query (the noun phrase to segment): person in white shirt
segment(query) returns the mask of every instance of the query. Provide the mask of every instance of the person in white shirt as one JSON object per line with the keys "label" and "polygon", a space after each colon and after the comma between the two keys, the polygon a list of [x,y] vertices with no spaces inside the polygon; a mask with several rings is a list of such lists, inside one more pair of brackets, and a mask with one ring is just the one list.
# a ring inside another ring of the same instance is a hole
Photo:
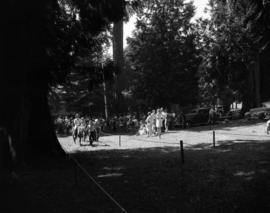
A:
{"label": "person in white shirt", "polygon": [[155,136],[157,132],[156,123],[156,111],[154,110],[152,110],[151,116],[152,128],[152,132]]}
{"label": "person in white shirt", "polygon": [[74,119],[73,122],[73,135],[77,135],[78,128],[81,124],[81,119],[79,118],[79,114],[76,114]]}
{"label": "person in white shirt", "polygon": [[168,114],[166,108],[164,111],[163,108],[161,108],[162,118],[163,118],[165,131],[166,133],[168,131],[168,127],[167,118]]}
{"label": "person in white shirt", "polygon": [[270,130],[270,120],[268,120],[266,124],[267,128],[266,126],[267,130],[267,134],[269,134]]}
{"label": "person in white shirt", "polygon": [[140,127],[136,135],[143,135],[147,134],[146,125],[142,122],[144,121],[140,121]]}
{"label": "person in white shirt", "polygon": [[152,117],[151,112],[148,112],[148,115],[146,119],[146,123],[147,135],[149,138],[152,134]]}
{"label": "person in white shirt", "polygon": [[158,109],[157,111],[156,118],[156,122],[157,134],[159,137],[160,139],[161,137],[161,132],[163,117],[162,116],[161,109]]}

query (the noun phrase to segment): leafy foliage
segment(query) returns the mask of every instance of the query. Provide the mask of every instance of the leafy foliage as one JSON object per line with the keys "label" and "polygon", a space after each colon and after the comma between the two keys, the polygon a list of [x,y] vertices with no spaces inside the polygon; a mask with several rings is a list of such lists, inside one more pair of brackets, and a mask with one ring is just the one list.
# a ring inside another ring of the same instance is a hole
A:
{"label": "leafy foliage", "polygon": [[201,20],[197,23],[202,40],[201,51],[202,57],[203,59],[200,68],[200,80],[199,80],[202,99],[207,102],[216,103],[217,98],[221,99],[225,104],[229,104],[236,100],[242,100],[251,98],[252,94],[252,88],[247,89],[246,85],[252,80],[250,77],[251,70],[256,60],[256,56],[258,49],[254,46],[252,36],[248,33],[248,29],[244,27],[244,20],[251,6],[245,1],[240,4],[234,5],[227,2],[217,1],[210,1],[209,7],[210,5],[211,20]]}
{"label": "leafy foliage", "polygon": [[118,71],[111,60],[107,59],[103,64],[94,64],[90,61],[86,61],[82,62],[75,67],[74,71],[72,71],[66,76],[66,80],[63,84],[53,88],[53,94],[56,94],[59,100],[53,103],[52,106],[59,104],[63,107],[54,109],[53,112],[58,113],[63,110],[64,114],[70,114],[78,112],[89,115],[89,114],[93,115],[93,113],[98,114],[103,113],[104,104],[103,95],[104,97],[103,84],[104,80],[108,86],[112,85],[114,81],[113,75],[118,72]]}
{"label": "leafy foliage", "polygon": [[197,67],[200,61],[198,57],[198,52],[195,46],[195,32],[193,26],[190,21],[194,14],[194,6],[190,3],[184,3],[184,1],[164,1],[160,0],[152,2],[148,1],[143,10],[138,16],[136,27],[133,37],[128,39],[128,47],[126,51],[127,67],[131,73],[129,79],[130,89],[134,97],[138,100],[143,100],[145,105],[152,106],[160,106],[171,103],[191,104],[196,102],[197,92],[197,79],[196,75]]}
{"label": "leafy foliage", "polygon": [[[105,4],[106,1],[75,1],[63,0],[59,2],[59,15],[57,21],[62,24],[62,28],[57,24],[56,30],[60,31],[60,44],[52,47],[52,55],[55,60],[55,64],[58,66],[58,70],[54,69],[52,73],[53,79],[50,97],[57,96],[57,94],[63,105],[67,105],[64,110],[70,112],[75,111],[79,112],[89,110],[89,106],[96,102],[96,108],[102,109],[99,106],[101,102],[101,85],[104,81],[112,81],[113,77],[119,73],[119,70],[113,65],[112,61],[104,61],[104,49],[108,48],[111,28],[110,22],[120,19],[124,14],[125,1],[113,1],[117,5]],[[56,104],[52,99],[50,101],[52,106]],[[67,47],[66,49],[60,46],[62,44]],[[61,84],[60,88],[57,84]],[[53,111],[57,111],[55,107]],[[110,11],[115,9],[115,12]]]}
{"label": "leafy foliage", "polygon": [[84,0],[86,1],[68,0],[59,0],[55,7],[53,19],[54,23],[52,31],[51,44],[48,49],[50,54],[49,56],[53,61],[55,66],[51,73],[54,81],[51,82],[59,83],[63,82],[70,69],[74,71],[74,67],[83,60],[91,58],[94,59],[96,55],[101,53],[103,49],[103,45],[109,43],[109,38],[108,33],[111,29],[110,22],[121,19],[125,14],[125,2],[122,0],[114,0],[109,2],[105,0],[101,1],[92,1]]}
{"label": "leafy foliage", "polygon": [[[270,47],[270,1],[268,0],[249,0],[250,8],[250,10],[245,19],[245,23],[250,31],[253,35],[255,39],[255,43],[259,46],[261,52],[266,51],[270,52],[269,51]],[[240,1],[235,1],[235,4],[241,4]]]}

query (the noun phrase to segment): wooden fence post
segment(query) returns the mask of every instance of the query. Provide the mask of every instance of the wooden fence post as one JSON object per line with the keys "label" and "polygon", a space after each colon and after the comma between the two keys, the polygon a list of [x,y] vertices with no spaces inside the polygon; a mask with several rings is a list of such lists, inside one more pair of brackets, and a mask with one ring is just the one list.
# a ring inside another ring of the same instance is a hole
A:
{"label": "wooden fence post", "polygon": [[184,162],[184,153],[183,142],[184,141],[180,140],[180,144],[181,158],[183,164]]}
{"label": "wooden fence post", "polygon": [[213,131],[213,147],[215,147],[215,131]]}

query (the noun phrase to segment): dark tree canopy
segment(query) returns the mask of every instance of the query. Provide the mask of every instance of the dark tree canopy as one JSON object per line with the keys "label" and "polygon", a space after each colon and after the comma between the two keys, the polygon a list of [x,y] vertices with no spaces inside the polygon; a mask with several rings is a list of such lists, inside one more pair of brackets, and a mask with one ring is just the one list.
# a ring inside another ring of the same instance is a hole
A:
{"label": "dark tree canopy", "polygon": [[[88,59],[80,61],[68,75],[63,83],[56,86],[52,87],[50,94],[50,105],[52,108],[52,113],[55,115],[71,115],[77,113],[84,115],[98,115],[104,117],[104,97],[103,84],[105,81],[108,87],[114,84],[114,76],[119,72],[111,59],[107,59],[103,62],[101,58],[96,61],[92,58],[88,58]],[[107,95],[111,94],[110,90]]]}

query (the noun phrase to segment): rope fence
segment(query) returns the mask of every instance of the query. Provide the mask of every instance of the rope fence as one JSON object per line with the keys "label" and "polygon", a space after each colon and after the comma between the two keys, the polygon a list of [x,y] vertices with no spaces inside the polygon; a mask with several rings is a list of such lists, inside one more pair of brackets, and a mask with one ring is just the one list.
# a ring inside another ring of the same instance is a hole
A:
{"label": "rope fence", "polygon": [[[182,139],[178,142],[165,141],[161,139],[160,140],[160,141],[145,139],[135,136],[116,134],[111,134],[103,132],[101,132],[101,136],[113,136],[118,137],[118,143],[119,147],[123,147],[122,146],[124,143],[121,142],[129,142],[133,140],[142,141],[142,142],[151,143],[165,144],[179,146],[180,155],[181,163],[184,164],[185,162],[184,147],[184,143]],[[74,163],[74,176],[76,184],[78,183],[78,173],[77,168],[79,168],[89,179],[92,182],[99,188],[101,192],[113,202],[121,211],[121,212],[128,213],[125,209],[116,199],[112,197],[112,195],[105,190],[90,174],[78,161],[76,158],[71,155],[65,150],[66,153]],[[228,135],[250,136],[251,136],[263,138],[267,137],[269,140],[269,136],[265,136],[256,134],[249,135],[245,134],[231,133],[227,132],[223,132],[219,134]],[[216,131],[218,130],[212,130],[207,132],[207,134],[212,135],[212,147],[215,148],[216,146]],[[103,141],[99,141],[99,143],[103,143],[107,146],[111,146],[106,143],[105,142],[117,143],[117,141],[106,140],[104,143]],[[126,136],[130,139],[128,140],[124,140],[125,135]]]}
{"label": "rope fence", "polygon": [[74,163],[74,173],[75,183],[78,184],[78,174],[77,167],[95,184],[104,194],[105,195],[121,210],[121,212],[127,213],[127,212],[123,206],[111,195],[96,181],[84,167],[80,164],[76,158],[71,155],[65,150],[66,153],[69,157]]}
{"label": "rope fence", "polygon": [[[74,163],[74,175],[75,183],[78,184],[78,173],[77,168],[78,168],[92,181],[101,191],[105,195],[121,210],[121,212],[127,213],[127,210],[108,192],[99,184],[83,166],[79,163],[77,159],[70,154],[65,150],[66,153],[69,157]],[[134,139],[150,143],[158,143],[169,144],[178,145],[178,143],[169,142],[159,141],[152,141],[140,139],[138,137],[130,136]],[[181,159],[182,163],[184,163],[184,155],[183,142],[181,139],[180,143]],[[118,136],[102,132],[101,134],[104,136]],[[121,135],[118,135],[119,139],[119,147],[121,147],[121,139],[122,141]],[[106,143],[102,142],[100,142],[106,145],[108,145]],[[114,142],[112,141],[107,141],[110,142]]]}
{"label": "rope fence", "polygon": [[[127,142],[128,142],[132,140],[136,140],[151,143],[167,144],[172,145],[178,145],[178,142],[166,141],[165,141],[161,139],[161,141],[151,140],[145,138],[141,138],[138,136],[133,136],[122,134],[124,135],[118,134],[113,134],[103,133],[104,136],[115,136],[119,137],[119,148],[122,144],[122,140],[120,139],[126,136],[130,139],[124,141]],[[218,132],[218,130],[212,130],[207,132],[211,138],[211,134],[213,139],[213,147],[217,146],[216,145],[216,136],[217,134],[224,135],[238,136],[249,137],[254,137],[258,138],[269,139],[269,136],[265,135],[253,134],[244,134],[236,133],[222,132]],[[109,142],[113,142],[115,141],[106,140]]]}

